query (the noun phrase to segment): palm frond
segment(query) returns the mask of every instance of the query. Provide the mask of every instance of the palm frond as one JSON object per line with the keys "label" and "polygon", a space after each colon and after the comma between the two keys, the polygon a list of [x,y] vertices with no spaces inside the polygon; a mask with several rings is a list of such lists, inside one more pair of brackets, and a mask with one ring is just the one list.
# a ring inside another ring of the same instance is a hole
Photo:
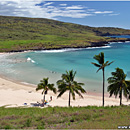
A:
{"label": "palm frond", "polygon": [[108,66],[114,62],[113,60],[112,62],[108,63],[107,66]]}
{"label": "palm frond", "polygon": [[36,91],[43,89],[44,89],[44,87],[42,83],[39,83],[36,89]]}
{"label": "palm frond", "polygon": [[71,86],[70,88],[70,92],[72,95],[74,101],[75,99],[75,95],[74,90]]}
{"label": "palm frond", "polygon": [[85,84],[83,83],[78,83],[75,81],[73,82],[74,86],[74,89],[78,89],[76,90],[83,92],[81,93],[85,93],[86,92],[84,88],[83,90],[82,86]]}
{"label": "palm frond", "polygon": [[55,87],[54,88],[54,84],[48,84],[48,89],[52,91],[56,94],[57,91]]}
{"label": "palm frond", "polygon": [[93,64],[97,67],[101,67],[99,64],[91,62],[91,64]]}
{"label": "palm frond", "polygon": [[101,66],[97,71],[97,72],[103,68]]}
{"label": "palm frond", "polygon": [[120,92],[123,91],[123,94],[127,99],[130,95],[130,81],[125,80],[126,76],[126,75],[123,70],[124,69],[116,68],[115,69],[116,71],[111,73],[112,75],[113,76],[108,78],[108,82],[110,85],[108,87],[108,91],[110,94],[111,97],[113,93],[114,94],[116,98],[119,93],[120,96]]}
{"label": "palm frond", "polygon": [[123,94],[126,99],[129,95],[129,92],[126,88],[124,89],[123,90]]}
{"label": "palm frond", "polygon": [[109,77],[107,80],[109,84],[114,83],[121,82],[115,77]]}
{"label": "palm frond", "polygon": [[104,62],[104,53],[102,52],[100,53],[100,57],[101,61],[100,64],[103,64]]}
{"label": "palm frond", "polygon": [[127,85],[129,90],[130,90],[130,80],[127,80],[125,81]]}
{"label": "palm frond", "polygon": [[77,88],[75,88],[74,91],[82,98],[83,98],[82,94],[79,92]]}
{"label": "palm frond", "polygon": [[59,80],[55,83],[57,83],[57,85],[63,84],[64,82],[64,80]]}
{"label": "palm frond", "polygon": [[110,94],[110,97],[114,94],[116,98],[118,93],[117,94],[117,90],[119,89],[119,84],[117,83],[112,83],[114,84],[110,84],[107,89],[107,90]]}
{"label": "palm frond", "polygon": [[48,90],[50,90],[54,92],[55,94],[56,92],[56,87],[55,89],[54,84],[49,84],[48,81],[49,78],[43,78],[43,80],[40,80],[40,82],[37,87],[36,90],[37,91],[43,89],[42,95],[45,91],[47,93]]}
{"label": "palm frond", "polygon": [[67,88],[67,85],[65,84],[62,84],[58,85],[58,92],[62,91],[62,89]]}
{"label": "palm frond", "polygon": [[76,83],[80,86],[84,86],[86,84],[82,83]]}
{"label": "palm frond", "polygon": [[56,97],[58,98],[62,96],[67,90],[66,88],[63,89],[59,91],[58,89],[58,92],[60,92],[58,96]]}

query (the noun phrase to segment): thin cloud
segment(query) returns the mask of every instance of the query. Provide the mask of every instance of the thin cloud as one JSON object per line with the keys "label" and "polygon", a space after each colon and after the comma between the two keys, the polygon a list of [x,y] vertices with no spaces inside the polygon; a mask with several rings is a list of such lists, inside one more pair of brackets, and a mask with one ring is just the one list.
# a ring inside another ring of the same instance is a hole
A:
{"label": "thin cloud", "polygon": [[86,7],[82,7],[81,5],[74,5],[66,7],[68,5],[66,4],[60,4],[60,7],[55,5],[56,6],[52,5],[55,3],[53,2],[49,2],[45,3],[41,0],[33,0],[29,1],[23,0],[9,0],[11,1],[5,0],[4,2],[0,2],[0,7],[2,7],[0,13],[1,15],[12,16],[18,16],[31,17],[48,18],[53,19],[57,19],[57,17],[62,17],[79,18],[83,18],[87,16],[91,16],[93,14],[90,14],[86,13],[84,9]]}
{"label": "thin cloud", "polygon": [[117,14],[109,14],[109,16],[116,16],[121,14],[119,13]]}
{"label": "thin cloud", "polygon": [[49,3],[45,3],[44,6],[47,6],[53,4],[55,2],[47,2]]}
{"label": "thin cloud", "polygon": [[97,14],[106,14],[113,13],[113,11],[97,11],[93,13]]}
{"label": "thin cloud", "polygon": [[68,9],[82,9],[85,8],[79,5],[77,6],[72,5],[74,6],[69,6],[65,8]]}
{"label": "thin cloud", "polygon": [[95,9],[88,9],[88,11],[95,11]]}
{"label": "thin cloud", "polygon": [[67,6],[67,4],[58,4],[61,6]]}
{"label": "thin cloud", "polygon": [[84,18],[90,16],[95,16],[99,14],[109,14],[108,16],[116,15],[118,14],[114,14],[113,11],[96,11],[95,9],[91,9],[86,7],[82,5],[72,5],[67,6],[67,4],[62,3],[58,5],[55,5],[55,2],[46,2],[42,0],[5,0],[1,2],[0,3],[0,15],[11,16],[15,16],[32,17],[45,18],[54,19],[58,19],[58,17],[62,17],[77,18]]}

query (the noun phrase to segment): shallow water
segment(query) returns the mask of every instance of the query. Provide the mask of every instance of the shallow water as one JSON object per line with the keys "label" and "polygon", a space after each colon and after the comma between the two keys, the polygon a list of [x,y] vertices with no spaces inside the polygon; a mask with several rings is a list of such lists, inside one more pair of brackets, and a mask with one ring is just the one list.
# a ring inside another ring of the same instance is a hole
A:
{"label": "shallow water", "polygon": [[[93,56],[100,53],[100,52],[104,52],[106,61],[114,61],[114,63],[107,67],[106,66],[105,73],[106,79],[110,76],[112,71],[115,71],[115,68],[118,67],[123,68],[123,69],[127,74],[127,78],[130,79],[130,58],[129,60],[130,52],[130,42],[126,42],[122,43],[113,43],[106,47],[102,48],[95,48],[81,49],[57,50],[29,52],[23,53],[18,53],[4,58],[0,58],[3,60],[0,65],[0,69],[1,69],[0,73],[13,79],[28,83],[35,84],[39,83],[40,79],[44,78],[45,77],[49,77],[50,81],[51,82],[55,83],[56,81],[60,79],[62,73],[65,73],[66,70],[70,70],[72,69],[76,71],[77,71],[76,78],[79,82],[84,82],[86,90],[89,91],[101,92],[102,90],[102,71],[96,72],[98,68],[91,64],[91,62],[96,62],[93,58]],[[107,83],[106,81],[106,85],[105,92],[107,89]]]}

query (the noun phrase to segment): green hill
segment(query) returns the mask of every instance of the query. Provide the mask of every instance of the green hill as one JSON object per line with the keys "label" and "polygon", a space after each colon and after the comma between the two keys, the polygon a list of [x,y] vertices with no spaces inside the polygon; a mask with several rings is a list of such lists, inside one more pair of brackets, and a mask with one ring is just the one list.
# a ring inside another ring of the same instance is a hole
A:
{"label": "green hill", "polygon": [[76,24],[68,23],[61,22],[53,20],[41,18],[30,18],[20,17],[4,16],[0,16],[0,32],[1,30],[0,37],[0,51],[2,52],[7,51],[18,51],[27,50],[48,49],[60,48],[71,47],[82,47],[93,46],[93,44],[97,43],[100,45],[99,43],[102,43],[119,39],[104,37],[101,36],[112,35],[123,35],[130,34],[130,30],[128,30],[117,28],[113,28],[103,27],[97,28],[86,26]]}

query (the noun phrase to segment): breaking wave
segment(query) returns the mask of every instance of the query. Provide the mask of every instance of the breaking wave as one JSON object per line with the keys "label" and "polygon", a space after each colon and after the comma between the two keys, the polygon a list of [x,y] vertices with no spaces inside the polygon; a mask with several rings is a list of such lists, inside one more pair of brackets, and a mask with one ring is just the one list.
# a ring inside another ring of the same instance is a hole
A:
{"label": "breaking wave", "polygon": [[69,48],[63,49],[49,50],[35,51],[35,53],[60,53],[64,52],[75,51],[87,49],[91,49],[104,48],[110,48],[112,46],[107,46],[109,45],[105,46],[99,47],[94,47],[80,48]]}

